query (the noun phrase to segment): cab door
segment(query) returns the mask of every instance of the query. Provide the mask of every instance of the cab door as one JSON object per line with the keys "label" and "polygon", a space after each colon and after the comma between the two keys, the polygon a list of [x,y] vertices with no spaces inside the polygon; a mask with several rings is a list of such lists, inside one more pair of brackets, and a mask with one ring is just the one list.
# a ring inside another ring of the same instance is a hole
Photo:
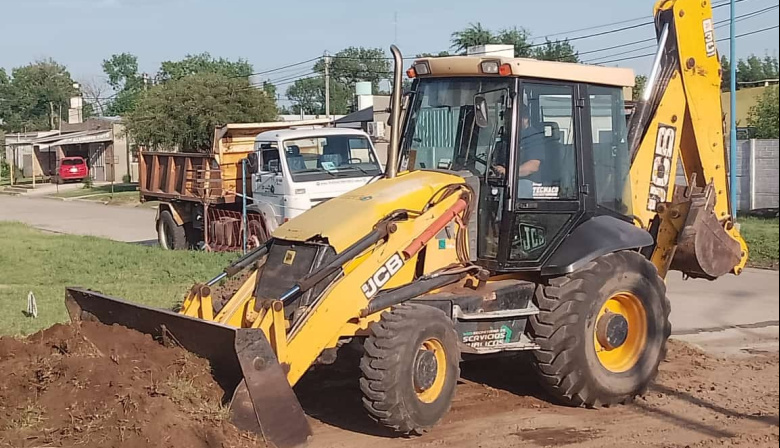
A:
{"label": "cab door", "polygon": [[535,81],[522,81],[519,90],[515,140],[511,158],[510,176],[507,180],[510,194],[506,201],[501,222],[500,241],[496,267],[497,271],[537,270],[552,253],[566,235],[583,216],[586,208],[588,185],[583,175],[582,158],[582,120],[583,90],[579,84]]}

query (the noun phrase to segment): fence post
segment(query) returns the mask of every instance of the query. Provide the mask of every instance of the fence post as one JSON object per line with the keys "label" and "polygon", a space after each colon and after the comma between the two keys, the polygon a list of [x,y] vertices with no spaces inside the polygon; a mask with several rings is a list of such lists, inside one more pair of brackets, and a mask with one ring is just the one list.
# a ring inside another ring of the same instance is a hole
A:
{"label": "fence post", "polygon": [[750,148],[749,171],[749,186],[750,190],[749,203],[749,212],[756,208],[755,204],[756,198],[756,139],[750,139]]}

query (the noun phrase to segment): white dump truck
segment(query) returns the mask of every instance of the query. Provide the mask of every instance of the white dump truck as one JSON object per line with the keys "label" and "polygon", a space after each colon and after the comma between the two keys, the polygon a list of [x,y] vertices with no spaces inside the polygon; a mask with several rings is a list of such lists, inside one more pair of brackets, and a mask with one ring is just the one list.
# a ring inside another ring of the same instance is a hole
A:
{"label": "white dump truck", "polygon": [[324,127],[316,121],[293,124],[286,123],[232,124],[217,129],[212,150],[207,153],[153,152],[140,152],[140,194],[142,202],[159,201],[156,225],[160,246],[166,249],[184,249],[202,247],[212,250],[239,250],[246,244],[250,248],[263,243],[279,225],[324,201],[366,184],[381,175],[383,170],[369,136],[360,130]]}

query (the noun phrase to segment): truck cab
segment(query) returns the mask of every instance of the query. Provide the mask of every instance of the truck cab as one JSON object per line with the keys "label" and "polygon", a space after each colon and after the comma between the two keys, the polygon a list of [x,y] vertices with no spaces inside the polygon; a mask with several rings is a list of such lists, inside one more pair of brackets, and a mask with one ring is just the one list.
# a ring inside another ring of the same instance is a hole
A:
{"label": "truck cab", "polygon": [[288,129],[263,132],[256,137],[254,149],[258,160],[256,172],[252,173],[252,189],[254,205],[270,212],[276,218],[277,224],[281,224],[323,202],[364,185],[377,178],[384,172],[368,135],[359,130],[343,128],[311,128],[307,129]]}

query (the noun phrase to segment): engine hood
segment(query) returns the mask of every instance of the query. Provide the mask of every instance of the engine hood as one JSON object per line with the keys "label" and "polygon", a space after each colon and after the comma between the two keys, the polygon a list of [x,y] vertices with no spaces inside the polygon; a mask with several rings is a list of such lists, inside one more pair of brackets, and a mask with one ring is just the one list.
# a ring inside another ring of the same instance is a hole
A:
{"label": "engine hood", "polygon": [[392,179],[382,179],[358,188],[323,203],[290,220],[273,232],[273,237],[285,240],[304,242],[316,237],[326,239],[333,248],[339,253],[370,232],[378,221],[394,211],[400,209],[421,210],[434,194],[447,185],[464,183],[464,179],[456,175],[432,171],[412,171],[403,173]]}

